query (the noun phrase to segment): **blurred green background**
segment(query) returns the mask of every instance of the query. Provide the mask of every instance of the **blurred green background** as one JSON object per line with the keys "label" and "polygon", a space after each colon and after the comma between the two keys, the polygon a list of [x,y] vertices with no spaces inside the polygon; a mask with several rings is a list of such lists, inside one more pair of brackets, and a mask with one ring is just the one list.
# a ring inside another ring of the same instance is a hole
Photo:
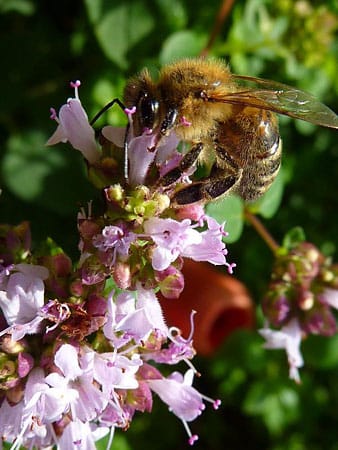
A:
{"label": "blurred green background", "polygon": [[[72,256],[77,257],[76,215],[79,207],[98,195],[86,180],[85,168],[80,154],[63,145],[47,149],[44,144],[56,127],[49,119],[49,106],[57,108],[73,93],[69,86],[69,80],[81,79],[80,97],[90,117],[116,96],[121,97],[126,79],[146,65],[154,73],[161,65],[183,56],[197,56],[206,47],[221,5],[220,0],[78,0],[68,1],[0,0],[0,50],[1,58],[0,83],[0,145],[1,171],[0,222],[15,224],[23,220],[30,220],[35,244],[50,236]],[[240,332],[229,338],[213,358],[196,358],[195,364],[203,375],[197,382],[198,388],[209,396],[222,398],[222,408],[216,413],[210,407],[192,426],[193,431],[201,436],[196,448],[211,450],[265,449],[278,450],[338,450],[338,339],[310,338],[303,345],[306,366],[301,374],[302,384],[298,386],[289,381],[284,352],[269,352],[262,349],[262,339],[254,332]],[[277,0],[224,1],[231,8],[209,50],[209,55],[226,59],[235,73],[274,79],[311,92],[333,109],[338,110],[337,28],[338,24],[338,1]],[[269,196],[255,209],[278,242],[291,227],[302,226],[308,239],[328,255],[337,256],[338,162],[337,135],[335,131],[282,117],[280,123],[284,146],[283,170]],[[246,284],[258,305],[268,282],[273,261],[271,252],[240,215],[242,204],[231,199],[222,210],[231,230],[229,249],[232,261],[237,261],[236,276]],[[136,415],[128,432],[117,431],[112,450],[153,450],[186,449],[188,445],[183,426],[156,400],[153,414]],[[109,111],[101,121],[120,126],[126,120],[117,108]],[[262,322],[259,305],[257,309],[258,325]]]}

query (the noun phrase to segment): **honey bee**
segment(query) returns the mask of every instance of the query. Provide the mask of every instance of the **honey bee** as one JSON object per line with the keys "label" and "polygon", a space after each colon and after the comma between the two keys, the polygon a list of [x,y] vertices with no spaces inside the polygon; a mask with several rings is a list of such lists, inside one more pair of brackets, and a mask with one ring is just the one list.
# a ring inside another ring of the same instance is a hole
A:
{"label": "honey bee", "polygon": [[166,66],[161,70],[157,81],[153,81],[147,69],[127,82],[124,94],[124,100],[127,107],[136,106],[136,112],[133,117],[134,129],[138,136],[145,130],[150,130],[155,134],[157,143],[173,130],[180,140],[191,143],[191,148],[182,159],[178,167],[168,172],[161,180],[161,185],[167,187],[179,180],[182,174],[199,160],[209,161],[211,169],[208,176],[185,186],[174,193],[173,200],[177,205],[184,205],[196,202],[213,200],[230,193],[237,193],[245,200],[250,201],[255,200],[268,190],[280,169],[282,149],[276,113],[282,114],[327,127],[338,128],[338,116],[331,110],[308,93],[276,82],[245,76],[233,75],[224,62],[197,58],[182,60]]}

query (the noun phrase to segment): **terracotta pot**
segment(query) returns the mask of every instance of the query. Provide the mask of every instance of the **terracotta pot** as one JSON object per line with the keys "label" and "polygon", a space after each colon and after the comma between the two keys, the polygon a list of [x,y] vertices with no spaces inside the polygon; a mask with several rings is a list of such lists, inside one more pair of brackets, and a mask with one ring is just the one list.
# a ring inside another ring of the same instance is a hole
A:
{"label": "terracotta pot", "polygon": [[193,338],[194,346],[200,355],[212,355],[231,333],[239,328],[252,328],[254,324],[254,309],[252,301],[244,285],[232,276],[224,274],[208,263],[195,262],[189,259],[184,262],[183,272],[185,281],[185,287],[179,298],[174,300],[160,297],[166,320],[169,326],[176,326],[181,329],[183,337],[188,337],[190,330],[190,315],[192,310],[198,311],[194,318],[195,329]]}

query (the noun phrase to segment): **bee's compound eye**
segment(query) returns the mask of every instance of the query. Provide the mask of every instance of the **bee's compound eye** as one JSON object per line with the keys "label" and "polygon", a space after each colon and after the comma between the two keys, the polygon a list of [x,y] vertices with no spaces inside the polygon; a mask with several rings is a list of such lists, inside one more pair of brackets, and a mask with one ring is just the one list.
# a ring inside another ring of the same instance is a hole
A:
{"label": "bee's compound eye", "polygon": [[208,96],[206,91],[204,90],[200,90],[196,92],[196,98],[201,98],[206,101],[208,100]]}
{"label": "bee's compound eye", "polygon": [[152,98],[146,93],[142,93],[139,100],[138,109],[140,116],[140,120],[143,128],[147,128],[152,129],[156,120],[159,107],[159,103],[156,99]]}

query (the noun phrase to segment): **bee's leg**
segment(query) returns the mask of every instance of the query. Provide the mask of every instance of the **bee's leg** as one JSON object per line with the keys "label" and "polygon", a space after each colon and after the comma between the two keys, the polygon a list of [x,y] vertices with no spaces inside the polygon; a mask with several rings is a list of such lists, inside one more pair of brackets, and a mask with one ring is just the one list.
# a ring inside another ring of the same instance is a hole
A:
{"label": "bee's leg", "polygon": [[195,164],[204,146],[202,143],[199,143],[194,146],[191,149],[187,154],[185,154],[180,163],[177,167],[171,170],[160,179],[160,184],[165,187],[169,186],[178,180],[182,175],[186,171]]}
{"label": "bee's leg", "polygon": [[207,202],[218,198],[234,190],[241,178],[242,172],[235,160],[229,155],[223,147],[216,145],[215,150],[217,157],[217,161],[214,165],[209,176],[202,180],[193,183],[181,189],[174,194],[172,201],[178,205],[186,205],[200,201]]}
{"label": "bee's leg", "polygon": [[185,205],[201,201],[205,202],[213,200],[233,190],[240,178],[240,172],[237,174],[226,175],[223,171],[216,176],[212,176],[206,179],[191,184],[181,189],[174,194],[173,199],[173,203],[180,205]]}
{"label": "bee's leg", "polygon": [[237,163],[234,159],[226,150],[226,149],[218,144],[215,145],[215,150],[217,157],[217,166],[218,168],[223,167],[227,170],[231,172],[236,172],[240,171],[239,167]]}

